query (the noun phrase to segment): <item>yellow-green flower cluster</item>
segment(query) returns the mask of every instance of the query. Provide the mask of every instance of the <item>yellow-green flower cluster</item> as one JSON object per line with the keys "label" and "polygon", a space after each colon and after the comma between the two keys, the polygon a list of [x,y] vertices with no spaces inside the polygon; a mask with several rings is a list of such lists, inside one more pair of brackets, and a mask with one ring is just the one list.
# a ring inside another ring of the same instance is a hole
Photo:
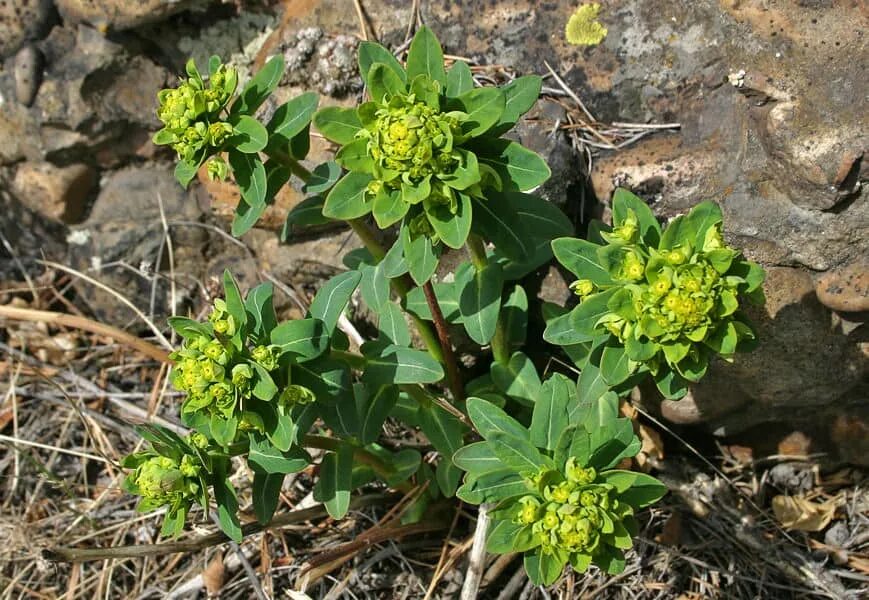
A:
{"label": "yellow-green flower cluster", "polygon": [[614,531],[616,522],[620,522],[625,516],[633,514],[633,508],[616,500],[615,486],[597,481],[597,473],[593,467],[584,468],[571,457],[568,461],[563,474],[553,470],[548,470],[537,475],[531,483],[538,492],[519,498],[513,523],[529,529],[533,538],[532,545],[549,554],[571,555],[575,554],[594,555]]}
{"label": "yellow-green flower cluster", "polygon": [[232,125],[220,119],[220,114],[226,106],[235,91],[238,79],[236,69],[225,65],[218,66],[206,83],[195,70],[188,65],[189,79],[182,80],[178,87],[161,90],[158,94],[159,107],[156,114],[164,126],[154,137],[154,143],[171,145],[180,158],[188,162],[195,162],[203,149],[215,150],[223,145],[233,131]]}
{"label": "yellow-green flower cluster", "polygon": [[[723,276],[738,253],[726,247],[722,240],[718,224],[707,230],[703,246],[692,250],[688,244],[665,250],[635,246],[636,226],[626,223],[608,235],[623,242],[621,263],[615,271],[614,280],[626,283],[633,296],[633,311],[610,315],[603,323],[606,328],[624,342],[627,337],[644,335],[654,341],[662,342],[676,340],[683,336],[692,342],[702,342],[719,321],[732,315],[738,307],[737,294],[741,280]],[[673,357],[677,363],[683,356]]]}
{"label": "yellow-green flower cluster", "polygon": [[[181,509],[185,510],[200,497],[202,485],[203,466],[199,458],[193,454],[182,454],[179,459],[158,454],[152,451],[127,456],[125,463],[137,465],[126,477],[124,483],[124,490],[141,497],[138,510],[145,512],[161,506],[170,506],[170,513]],[[209,444],[203,435],[196,433],[189,435],[186,441],[191,447],[204,448]]]}
{"label": "yellow-green flower cluster", "polygon": [[178,390],[188,393],[182,408],[182,415],[202,411],[210,415],[218,414],[227,420],[243,409],[243,401],[251,396],[254,371],[252,363],[256,363],[269,372],[277,370],[280,349],[273,345],[258,345],[249,350],[238,350],[230,339],[236,334],[238,325],[228,312],[224,300],[217,299],[209,319],[213,332],[212,336],[200,335],[188,337],[181,348],[169,357],[177,363],[170,380]]}

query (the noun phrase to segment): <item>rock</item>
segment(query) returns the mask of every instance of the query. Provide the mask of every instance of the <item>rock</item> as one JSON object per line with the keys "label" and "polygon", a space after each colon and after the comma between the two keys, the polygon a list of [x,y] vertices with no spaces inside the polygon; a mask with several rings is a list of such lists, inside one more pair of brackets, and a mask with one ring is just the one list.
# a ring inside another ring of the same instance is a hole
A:
{"label": "rock", "polygon": [[15,91],[16,99],[19,103],[28,106],[32,104],[42,80],[42,71],[44,59],[40,51],[34,45],[26,45],[16,54],[14,66]]}
{"label": "rock", "polygon": [[140,0],[133,2],[126,0],[56,0],[57,6],[65,22],[74,24],[85,23],[102,30],[124,30],[159,21],[179,12],[204,3],[198,0]]}
{"label": "rock", "polygon": [[83,217],[87,202],[96,182],[96,173],[89,165],[77,164],[59,168],[47,162],[31,163],[27,162],[17,166],[12,190],[20,201],[34,211],[48,218],[68,224],[78,223]]}
{"label": "rock", "polygon": [[23,106],[17,103],[4,103],[0,109],[0,155],[0,165],[8,165],[24,159],[37,160],[42,156],[42,147],[39,129],[39,123],[35,116]]}
{"label": "rock", "polygon": [[65,247],[63,227],[54,221],[50,221],[17,201],[8,190],[8,186],[0,179],[0,232],[11,247],[15,257],[10,255],[5,245],[0,245],[0,281],[20,281],[24,279],[21,270],[22,265],[32,278],[44,268],[36,263],[36,259],[64,260]]}
{"label": "rock", "polygon": [[55,13],[52,0],[6,0],[0,3],[0,61],[15,54],[22,45],[30,40],[38,39],[50,26],[55,17]]}
{"label": "rock", "polygon": [[362,87],[362,82],[358,72],[356,53],[358,38],[350,35],[326,35],[319,27],[303,28],[296,33],[288,33],[281,40],[276,50],[283,53],[287,68],[280,84],[284,85],[303,86],[307,89],[315,89],[326,95],[339,97],[358,92]]}
{"label": "rock", "polygon": [[869,261],[863,260],[830,271],[817,278],[815,290],[819,301],[826,306],[834,310],[846,312],[856,312],[869,310]]}
{"label": "rock", "polygon": [[[172,236],[174,277],[176,288],[176,307],[180,307],[201,280],[203,269],[203,253],[207,235],[204,229],[177,223],[198,221],[202,216],[194,200],[174,181],[171,165],[129,167],[116,171],[103,179],[100,192],[87,219],[81,225],[71,228],[69,262],[78,270],[85,270],[135,304],[146,314],[153,313],[158,321],[168,316],[171,303],[169,279],[169,257],[160,210],[161,203]],[[144,324],[113,295],[85,282],[77,281],[75,285],[79,295],[101,320],[119,327],[133,322],[138,329]]]}

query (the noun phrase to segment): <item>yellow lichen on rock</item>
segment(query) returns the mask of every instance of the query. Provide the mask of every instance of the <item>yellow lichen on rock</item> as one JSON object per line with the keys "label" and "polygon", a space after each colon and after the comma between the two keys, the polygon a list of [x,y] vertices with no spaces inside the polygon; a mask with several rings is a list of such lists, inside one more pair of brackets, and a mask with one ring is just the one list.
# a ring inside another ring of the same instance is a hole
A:
{"label": "yellow lichen on rock", "polygon": [[565,35],[568,42],[575,45],[593,46],[599,44],[607,36],[607,29],[596,20],[600,11],[601,7],[599,3],[589,3],[581,6],[575,11],[568,21],[565,30]]}

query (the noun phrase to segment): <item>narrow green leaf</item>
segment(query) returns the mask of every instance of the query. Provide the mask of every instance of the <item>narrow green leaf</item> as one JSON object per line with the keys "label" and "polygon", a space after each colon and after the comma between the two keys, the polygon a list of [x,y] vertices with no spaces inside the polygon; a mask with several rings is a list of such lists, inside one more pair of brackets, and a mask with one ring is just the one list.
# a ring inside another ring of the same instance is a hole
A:
{"label": "narrow green leaf", "polygon": [[501,88],[505,96],[505,108],[498,122],[498,127],[504,126],[511,127],[527,112],[534,106],[540,94],[542,86],[542,78],[534,74],[517,78]]}
{"label": "narrow green leaf", "polygon": [[429,280],[434,273],[437,267],[437,258],[429,238],[422,235],[413,240],[410,239],[410,235],[406,228],[402,227],[402,237],[404,248],[404,255],[411,277],[417,285],[422,286]]}
{"label": "narrow green leaf", "polygon": [[371,202],[366,200],[366,191],[368,183],[373,179],[369,173],[350,172],[337,182],[328,193],[323,209],[323,215],[332,219],[349,220],[363,216],[371,212]]}
{"label": "narrow green leaf", "polygon": [[407,79],[412,80],[419,75],[424,75],[446,86],[446,75],[444,67],[443,51],[434,33],[428,27],[424,26],[417,31],[410,45],[407,58]]}
{"label": "narrow green leaf", "polygon": [[307,467],[310,462],[310,458],[305,451],[298,447],[292,449],[288,451],[282,451],[273,445],[266,439],[260,439],[258,435],[252,433],[249,437],[249,448],[248,461],[257,468],[265,473],[274,474],[285,474],[298,472]]}
{"label": "narrow green leaf", "polygon": [[247,154],[251,154],[256,153],[264,149],[269,139],[269,135],[264,126],[253,117],[246,115],[241,115],[233,128],[233,132],[232,143],[235,150]]}
{"label": "narrow green leaf", "polygon": [[307,198],[295,206],[288,214],[281,233],[281,240],[286,242],[291,240],[297,227],[301,227],[318,225],[322,225],[330,222],[330,219],[322,214],[325,200],[322,196],[318,195]]}
{"label": "narrow green leaf", "polygon": [[373,395],[363,395],[364,402],[357,402],[357,408],[359,420],[359,439],[362,444],[368,444],[376,441],[380,434],[384,422],[398,400],[398,388],[392,384],[378,387]]}
{"label": "narrow green leaf", "polygon": [[648,475],[640,473],[635,473],[635,478],[630,488],[622,492],[619,497],[619,501],[624,502],[635,508],[642,508],[653,504],[660,500],[668,491],[666,486],[658,480]]}
{"label": "narrow green leaf", "polygon": [[613,283],[609,271],[599,264],[597,254],[599,246],[585,240],[573,238],[559,238],[552,241],[553,252],[558,262],[570,271],[580,279],[588,279],[598,285],[609,285]]}
{"label": "narrow green leaf", "polygon": [[452,455],[452,460],[455,465],[465,471],[480,474],[502,468],[501,462],[487,442],[476,442],[460,448]]}
{"label": "narrow green leaf", "polygon": [[273,287],[271,283],[265,283],[255,287],[247,293],[244,302],[248,322],[254,323],[254,332],[259,337],[267,337],[270,333],[277,325],[277,319],[273,304]]}
{"label": "narrow green leaf", "polygon": [[526,494],[529,490],[525,480],[517,473],[510,469],[499,469],[499,470],[483,474],[478,477],[466,477],[466,482],[456,491],[456,496],[462,500],[471,504],[480,504],[484,502],[494,502]]}
{"label": "narrow green leaf", "polygon": [[455,98],[473,89],[474,85],[473,77],[470,69],[467,63],[458,59],[446,74],[446,96],[449,98]]}
{"label": "narrow green leaf", "polygon": [[390,68],[401,81],[402,83],[406,83],[407,77],[404,69],[400,63],[388,49],[377,43],[368,41],[363,41],[359,43],[358,54],[358,60],[360,73],[367,86],[369,83],[369,73],[372,67],[376,63],[381,63]]}
{"label": "narrow green leaf", "polygon": [[578,334],[584,335],[587,339],[578,341],[589,341],[598,335],[595,327],[601,317],[609,313],[608,302],[611,297],[619,289],[614,287],[588,297],[574,310],[570,314],[570,323]]}
{"label": "narrow green leaf", "polygon": [[249,206],[256,208],[265,205],[267,197],[267,175],[264,163],[257,155],[238,152],[231,149],[228,153],[229,162],[232,168],[235,179],[238,185],[243,199]]}
{"label": "narrow green leaf", "polygon": [[230,112],[236,114],[252,115],[256,110],[276,88],[284,72],[284,62],[282,54],[277,54],[268,60],[243,89],[232,105]]}
{"label": "narrow green leaf", "polygon": [[229,480],[229,474],[224,464],[215,474],[212,480],[215,500],[217,504],[218,527],[233,541],[241,542],[242,536],[241,526],[238,517],[238,505],[235,491]]}
{"label": "narrow green leaf", "polygon": [[459,306],[465,329],[472,340],[481,345],[488,344],[496,330],[500,310],[503,281],[500,264],[490,264],[476,272],[459,293]]}
{"label": "narrow green leaf", "polygon": [[524,566],[529,578],[534,584],[547,586],[553,584],[562,573],[565,563],[564,559],[554,554],[544,552],[540,550],[524,554]]}
{"label": "narrow green leaf", "polygon": [[330,516],[336,519],[344,518],[349,508],[350,494],[352,481],[353,457],[353,448],[345,444],[336,452],[326,453],[321,463],[319,473],[320,477],[314,489],[314,496],[315,500],[323,502]]}
{"label": "narrow green leaf", "polygon": [[379,321],[378,326],[381,336],[393,344],[401,346],[409,346],[412,340],[410,331],[407,323],[404,314],[397,304],[389,302],[381,307],[378,317]]}
{"label": "narrow green leaf", "polygon": [[443,371],[441,365],[425,352],[405,347],[391,345],[386,347],[381,356],[369,358],[366,365],[365,379],[384,384],[391,383],[396,384],[435,383],[443,379]]}
{"label": "narrow green leaf", "polygon": [[455,214],[450,211],[448,205],[424,201],[425,210],[431,224],[443,243],[453,249],[459,249],[464,245],[470,232],[472,223],[472,202],[470,197],[463,193],[458,193],[457,209]]}
{"label": "narrow green leaf", "polygon": [[460,421],[454,416],[436,404],[432,403],[428,406],[421,406],[418,414],[420,428],[438,452],[449,461],[453,454],[462,447],[462,439],[464,428]]}
{"label": "narrow green leaf", "polygon": [[281,488],[285,477],[284,473],[266,473],[254,468],[254,475],[252,485],[252,502],[255,514],[259,523],[265,525],[271,520],[277,507],[280,495]]}
{"label": "narrow green leaf", "polygon": [[525,290],[522,286],[517,284],[504,303],[501,312],[501,317],[509,346],[510,344],[511,349],[520,347],[525,343],[526,337],[528,317],[528,302]]}
{"label": "narrow green leaf", "polygon": [[530,435],[527,429],[516,420],[494,404],[481,398],[469,397],[466,404],[469,417],[480,435],[487,439],[498,432],[521,439],[530,439]]}
{"label": "narrow green leaf", "polygon": [[328,139],[339,144],[347,144],[353,141],[357,132],[362,128],[362,124],[357,114],[356,109],[333,106],[329,106],[320,109],[315,114],[312,121],[315,127]]}
{"label": "narrow green leaf", "polygon": [[[306,92],[279,106],[275,111],[266,128],[270,136],[270,143],[278,143],[285,146],[298,134],[304,131],[309,124],[318,106],[319,96],[313,92]],[[308,190],[314,192],[318,190]]]}
{"label": "narrow green leaf", "polygon": [[558,442],[562,431],[569,426],[568,407],[572,400],[575,400],[575,384],[566,377],[560,374],[554,374],[542,384],[540,396],[534,406],[530,428],[531,440],[537,447],[554,450]]}
{"label": "narrow green leaf", "polygon": [[495,454],[504,465],[525,476],[530,476],[535,474],[543,468],[552,467],[551,461],[544,457],[534,445],[526,439],[521,439],[501,433],[495,433],[487,438],[487,442]]}
{"label": "narrow green leaf", "polygon": [[523,352],[515,352],[511,357],[508,364],[493,363],[490,370],[493,380],[503,393],[525,404],[532,405],[538,397],[542,385],[533,362]]}
{"label": "narrow green leaf", "polygon": [[361,280],[361,273],[357,271],[349,271],[335,276],[326,282],[317,293],[311,303],[309,311],[310,315],[320,320],[324,323],[327,332],[331,335],[337,324],[338,320],[346,305]]}
{"label": "narrow green leaf", "polygon": [[479,162],[487,164],[493,168],[501,177],[504,191],[528,191],[540,185],[550,177],[551,172],[545,161],[536,153],[515,142],[503,139],[487,139],[485,145],[475,146],[475,151],[478,157]]}
{"label": "narrow green leaf", "polygon": [[328,190],[339,180],[341,173],[341,167],[334,161],[327,161],[316,166],[311,172],[311,176],[304,185],[304,192],[318,194]]}
{"label": "narrow green leaf", "polygon": [[329,334],[326,329],[324,322],[317,318],[307,318],[282,322],[271,331],[270,339],[271,343],[281,347],[281,352],[285,354],[294,354],[304,359],[310,359],[321,355],[328,349],[329,341]]}

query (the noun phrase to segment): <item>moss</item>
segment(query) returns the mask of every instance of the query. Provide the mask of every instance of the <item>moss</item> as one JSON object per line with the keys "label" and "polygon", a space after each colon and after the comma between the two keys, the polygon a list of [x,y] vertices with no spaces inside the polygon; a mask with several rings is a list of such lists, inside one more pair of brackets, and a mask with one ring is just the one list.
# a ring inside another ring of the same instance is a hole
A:
{"label": "moss", "polygon": [[594,46],[600,43],[607,36],[607,29],[596,20],[600,11],[601,7],[599,3],[589,3],[581,6],[575,11],[568,21],[565,30],[565,35],[568,42],[575,45]]}

